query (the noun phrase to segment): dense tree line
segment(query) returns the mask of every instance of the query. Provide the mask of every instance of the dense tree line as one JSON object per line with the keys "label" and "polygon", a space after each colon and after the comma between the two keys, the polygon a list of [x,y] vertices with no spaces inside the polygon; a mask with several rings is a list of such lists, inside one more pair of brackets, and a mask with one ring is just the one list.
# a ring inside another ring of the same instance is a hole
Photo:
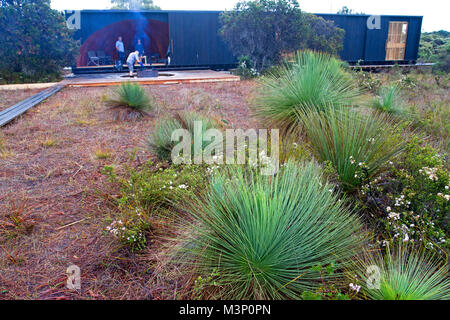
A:
{"label": "dense tree line", "polygon": [[450,72],[450,32],[442,30],[434,32],[423,33],[421,37],[419,52],[419,58],[426,62],[431,62],[435,63],[434,70],[442,72]]}
{"label": "dense tree line", "polygon": [[58,79],[63,67],[73,65],[78,51],[78,43],[73,40],[72,32],[67,28],[64,17],[60,12],[50,9],[50,0],[0,0],[0,28],[2,36],[0,38],[0,82],[12,83],[21,82],[52,81]]}

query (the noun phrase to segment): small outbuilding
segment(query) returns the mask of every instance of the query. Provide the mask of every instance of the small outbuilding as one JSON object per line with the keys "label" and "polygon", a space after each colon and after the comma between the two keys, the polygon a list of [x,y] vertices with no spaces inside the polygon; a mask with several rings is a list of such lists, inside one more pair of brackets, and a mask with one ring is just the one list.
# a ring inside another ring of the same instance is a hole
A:
{"label": "small outbuilding", "polygon": [[[121,35],[127,53],[135,50],[139,39],[143,45],[146,64],[158,67],[227,69],[236,66],[236,59],[218,34],[220,28],[219,11],[140,11],[118,10],[83,10],[81,11],[65,11],[67,26],[76,30],[75,37],[81,41],[80,54],[73,72],[92,71],[104,71],[113,70],[113,62],[118,59],[114,44]],[[409,64],[417,62],[422,20],[422,16],[380,16],[358,15],[317,14],[325,19],[334,21],[335,25],[345,30],[345,34],[343,50],[339,53],[342,59],[352,64],[372,65],[389,64]]]}

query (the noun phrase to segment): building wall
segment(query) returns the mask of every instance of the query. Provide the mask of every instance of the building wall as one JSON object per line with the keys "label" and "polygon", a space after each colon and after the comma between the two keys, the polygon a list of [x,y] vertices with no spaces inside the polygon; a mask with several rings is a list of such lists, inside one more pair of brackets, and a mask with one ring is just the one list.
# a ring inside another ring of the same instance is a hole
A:
{"label": "building wall", "polygon": [[[97,37],[98,39],[102,37],[116,38],[120,33],[126,34],[125,45],[133,50],[134,42],[132,34],[136,32],[135,28],[132,23],[120,25],[121,21],[128,20],[140,20],[145,19],[153,21],[147,32],[151,39],[147,42],[148,50],[159,52],[161,56],[165,55],[170,46],[172,66],[230,66],[236,64],[236,60],[218,34],[220,26],[219,19],[220,12],[214,11],[149,11],[137,12],[122,10],[84,10],[80,12],[66,12],[68,23],[77,28],[76,19],[71,19],[78,14],[79,25],[75,36],[87,45],[81,53],[83,57],[78,59],[80,65],[86,64],[86,52],[93,43],[97,43],[98,47],[105,47],[115,55],[111,42],[91,40],[100,29],[107,30],[109,26],[121,26],[115,30]],[[405,21],[409,22],[405,58],[404,62],[411,62],[417,59],[422,17],[400,16],[380,16],[379,28],[367,28],[368,15],[351,15],[317,14],[325,19],[334,21],[337,26],[345,29],[344,47],[340,54],[342,59],[352,63],[360,61],[364,63],[385,63],[386,49],[386,44],[389,28],[389,21]],[[157,28],[168,28],[167,32],[156,32]],[[101,50],[98,48],[92,48],[92,50]]]}

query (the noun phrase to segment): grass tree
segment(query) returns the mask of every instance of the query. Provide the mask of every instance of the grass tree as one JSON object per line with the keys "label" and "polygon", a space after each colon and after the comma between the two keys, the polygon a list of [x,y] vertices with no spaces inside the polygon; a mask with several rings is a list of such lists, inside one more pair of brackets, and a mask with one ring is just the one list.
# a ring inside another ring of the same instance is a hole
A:
{"label": "grass tree", "polygon": [[276,176],[263,176],[242,167],[230,167],[214,176],[206,195],[197,197],[190,210],[193,220],[187,227],[191,235],[185,244],[185,254],[181,259],[190,262],[192,270],[201,275],[216,275],[214,281],[217,286],[205,291],[215,298],[248,299],[279,299],[288,298],[299,299],[304,291],[314,290],[321,282],[338,278],[338,273],[324,275],[323,279],[313,267],[318,265],[327,266],[333,265],[338,269],[344,266],[359,248],[361,239],[360,235],[361,225],[357,217],[348,211],[333,191],[333,187],[323,180],[318,166],[313,163],[299,164],[289,161]]}
{"label": "grass tree", "polygon": [[406,111],[402,100],[401,91],[399,87],[395,85],[387,86],[381,88],[378,97],[373,100],[371,105],[375,110],[399,116],[404,115]]}
{"label": "grass tree", "polygon": [[[410,246],[401,247],[400,245],[393,250],[388,247],[384,256],[380,251],[367,253],[358,260],[358,275],[361,280],[360,284],[362,289],[362,293],[366,298],[376,300],[446,300],[450,299],[450,279],[448,276],[448,265],[437,257],[427,253],[423,250],[419,250]],[[373,269],[375,265],[378,269]]]}
{"label": "grass tree", "polygon": [[303,51],[296,54],[291,61],[287,62],[276,68],[268,75],[261,80],[261,85],[258,97],[255,99],[254,112],[257,117],[261,118],[266,125],[288,131],[296,128],[299,124],[297,115],[298,111],[305,112],[311,109],[323,111],[341,106],[351,106],[358,102],[361,94],[352,77],[343,67],[343,62],[328,54],[309,51]]}
{"label": "grass tree", "polygon": [[312,110],[307,113],[299,112],[298,117],[302,123],[312,150],[319,161],[331,163],[335,170],[345,190],[352,191],[369,179],[379,174],[385,170],[389,162],[401,153],[405,147],[405,143],[398,131],[398,125],[393,125],[388,116],[381,114],[364,115],[348,108],[341,108],[326,112]]}
{"label": "grass tree", "polygon": [[152,102],[146,90],[137,83],[126,82],[118,86],[111,96],[107,97],[106,101],[111,108],[115,111],[115,118],[124,120],[129,119],[136,119],[148,115],[148,111],[154,109]]}
{"label": "grass tree", "polygon": [[[185,112],[183,113],[177,113],[175,117],[166,117],[157,122],[153,131],[147,141],[147,145],[150,150],[157,155],[159,159],[166,161],[170,161],[172,149],[178,143],[172,140],[172,133],[178,129],[184,129],[188,131],[191,137],[192,149],[194,146],[194,134],[195,122],[201,122],[202,135],[209,129],[215,128],[218,129],[222,128],[223,124],[219,123],[216,119],[209,117],[200,115],[194,112],[189,113]],[[202,142],[202,151],[212,142]],[[191,153],[193,154],[193,148]]]}

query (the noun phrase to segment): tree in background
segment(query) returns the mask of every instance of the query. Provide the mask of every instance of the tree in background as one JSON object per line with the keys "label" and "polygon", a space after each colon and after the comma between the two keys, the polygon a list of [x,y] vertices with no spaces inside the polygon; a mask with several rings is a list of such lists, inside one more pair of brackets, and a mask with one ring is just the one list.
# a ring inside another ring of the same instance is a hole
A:
{"label": "tree in background", "polygon": [[436,63],[432,70],[443,72],[450,72],[450,32],[442,30],[434,32],[424,33],[421,36],[419,51],[419,59],[425,62],[431,62]]}
{"label": "tree in background", "polygon": [[363,15],[365,14],[361,12],[357,12],[352,9],[348,8],[347,6],[343,6],[337,13],[338,14],[348,14],[359,15]]}
{"label": "tree in background", "polygon": [[234,9],[221,14],[222,27],[219,32],[235,56],[248,56],[253,62],[253,68],[260,71],[265,68],[280,62],[284,54],[288,54],[298,50],[309,48],[328,52],[334,54],[341,50],[344,30],[336,28],[333,23],[311,14],[302,12],[296,0],[257,0],[253,1],[244,1],[237,3]]}
{"label": "tree in background", "polygon": [[0,82],[14,83],[21,82],[44,82],[59,79],[63,67],[73,65],[78,51],[78,43],[72,38],[72,33],[67,27],[63,15],[57,11],[50,9],[50,0],[0,0],[0,28],[2,36],[0,38]]}
{"label": "tree in background", "polygon": [[113,5],[112,9],[116,9],[135,10],[161,10],[161,8],[160,7],[153,4],[153,0],[111,0],[111,4]]}

